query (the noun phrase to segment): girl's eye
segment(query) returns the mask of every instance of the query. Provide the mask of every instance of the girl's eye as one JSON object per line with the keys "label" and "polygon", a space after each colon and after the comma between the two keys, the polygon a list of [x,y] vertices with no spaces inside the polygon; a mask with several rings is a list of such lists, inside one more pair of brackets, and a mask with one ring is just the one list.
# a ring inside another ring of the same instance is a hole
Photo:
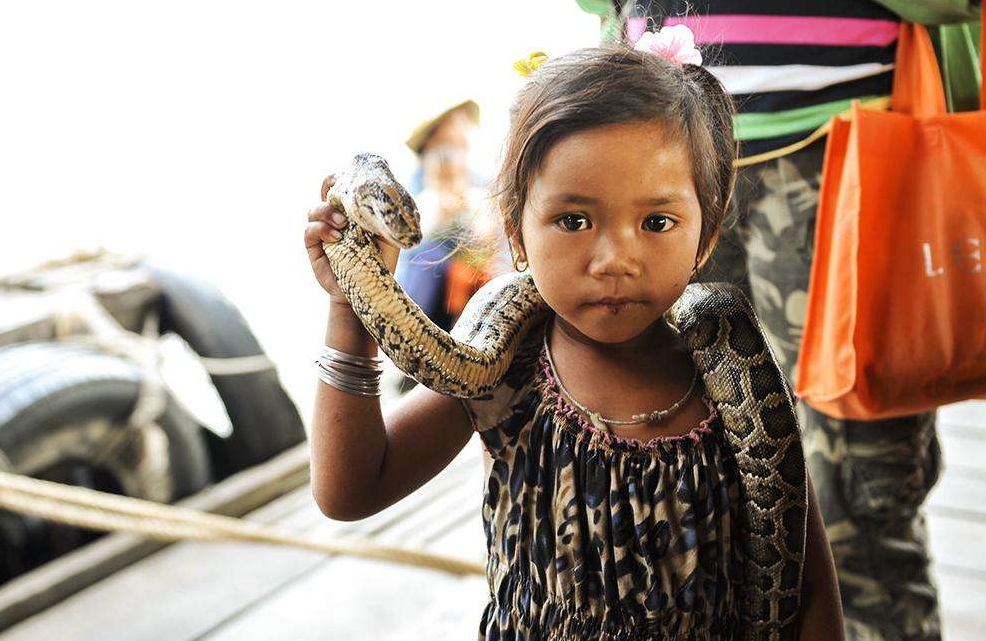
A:
{"label": "girl's eye", "polygon": [[650,231],[661,232],[665,232],[673,228],[676,224],[673,220],[666,216],[662,215],[654,215],[647,218],[644,223],[644,228]]}
{"label": "girl's eye", "polygon": [[558,219],[558,222],[561,223],[562,227],[568,231],[581,231],[589,228],[589,220],[583,214],[567,214]]}

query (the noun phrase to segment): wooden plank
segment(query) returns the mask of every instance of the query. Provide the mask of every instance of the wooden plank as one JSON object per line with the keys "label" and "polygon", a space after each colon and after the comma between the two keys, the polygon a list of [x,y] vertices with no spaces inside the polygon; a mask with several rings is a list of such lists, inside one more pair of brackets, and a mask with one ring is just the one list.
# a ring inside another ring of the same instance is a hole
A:
{"label": "wooden plank", "polygon": [[986,426],[980,426],[958,423],[952,423],[938,422],[939,438],[946,439],[952,437],[957,437],[978,440],[986,440]]}
{"label": "wooden plank", "polygon": [[251,603],[264,598],[301,575],[321,558],[317,553],[279,547],[266,549],[255,548],[246,554],[240,545],[228,543],[209,544],[193,542],[181,544],[152,556],[116,574],[111,581],[104,581],[42,614],[20,624],[1,637],[6,641],[69,638],[85,641],[110,641],[169,639],[195,639],[217,622],[239,611],[245,602]]}
{"label": "wooden plank", "polygon": [[[446,539],[447,535],[458,530],[465,524],[474,523],[476,531],[483,532],[483,524],[481,516],[481,503],[474,505],[467,505],[454,512],[448,513],[445,518],[421,529],[418,533],[418,540],[422,546],[428,548],[435,547],[444,549],[437,543]],[[477,559],[485,555],[485,549],[481,549],[474,555]]]}
{"label": "wooden plank", "polygon": [[[316,570],[302,582],[293,583],[283,593],[213,631],[202,641],[228,641],[247,639],[267,639],[278,636],[302,639],[322,638],[323,630],[331,630],[333,638],[381,638],[391,641],[418,639],[451,639],[472,638],[476,633],[479,617],[488,597],[488,589],[482,581],[457,582],[447,587],[439,577],[429,579],[424,583],[411,583],[395,568],[372,568],[374,564],[347,559],[348,568],[337,563]],[[471,549],[482,551],[481,522],[478,511],[446,510],[444,506],[456,502],[450,496],[444,501],[436,501],[430,506],[439,509],[423,511],[387,535],[396,536],[405,533],[409,539],[450,554],[467,555]],[[941,580],[947,587],[943,590],[944,607],[950,638],[978,638],[960,635],[968,628],[962,619],[951,620],[963,613],[963,602],[954,600],[955,585],[977,581],[966,576],[945,575]],[[939,487],[939,504],[965,509],[977,487],[962,485],[963,479],[957,483],[943,482]],[[956,549],[955,530],[963,525],[954,520],[937,522],[932,540],[952,550]],[[340,582],[340,574],[359,576],[359,583]],[[328,611],[318,609],[321,603],[339,605]],[[455,511],[461,512],[465,520],[457,526]],[[437,524],[426,514],[440,514]],[[953,562],[957,556],[953,554],[945,560]],[[375,584],[367,590],[365,583]],[[291,621],[285,630],[284,621]]]}
{"label": "wooden plank", "polygon": [[[324,556],[319,553],[265,545],[187,542],[175,545],[119,572],[102,582],[0,635],[3,641],[24,641],[41,638],[105,639],[109,641],[129,639],[194,639],[228,616],[234,616],[245,606],[264,599],[323,561]],[[249,520],[268,522],[275,518],[280,526],[299,531],[315,531],[323,535],[355,531],[356,525],[326,520],[312,503],[309,487],[286,499],[291,506],[301,506],[296,512],[287,515],[279,504],[252,514]]]}
{"label": "wooden plank", "polygon": [[[470,484],[458,483],[450,484],[441,494],[437,494],[394,527],[381,534],[380,539],[383,543],[404,545],[413,547],[420,546],[424,537],[436,528],[446,528],[449,521],[455,522],[460,519],[463,513],[479,513],[482,498],[478,489]],[[481,464],[477,457],[476,464]]]}
{"label": "wooden plank", "polygon": [[946,470],[953,466],[975,470],[983,470],[983,463],[986,459],[986,440],[954,434],[940,435],[944,465]]}
{"label": "wooden plank", "polygon": [[954,575],[938,572],[937,577],[939,586],[940,608],[943,624],[943,637],[949,641],[981,641],[983,637],[983,628],[986,621],[986,596],[986,579]]}
{"label": "wooden plank", "polygon": [[938,408],[938,421],[941,423],[960,425],[983,429],[986,432],[986,401],[980,400],[970,400],[945,406]]}
{"label": "wooden plank", "polygon": [[[111,534],[0,586],[0,630],[6,629],[30,616],[54,605],[115,572],[168,546],[168,542],[154,541],[128,534]],[[178,503],[184,507],[232,516],[240,516],[306,483],[309,477],[308,443],[302,443],[262,464],[241,472]]]}
{"label": "wooden plank", "polygon": [[[427,639],[437,641],[455,641],[476,636],[481,615],[490,595],[484,576],[459,578],[418,569],[348,558],[339,558],[315,568],[303,578],[288,585],[283,590],[226,621],[203,637],[199,641],[234,641],[288,638],[299,640],[334,638],[379,638],[395,641]],[[485,540],[480,513],[483,471],[476,441],[476,455],[466,472],[466,478],[458,477],[453,489],[421,505],[418,511],[383,533],[377,538],[465,558],[482,558],[485,554]]]}
{"label": "wooden plank", "polygon": [[[199,641],[266,641],[273,638],[289,638],[295,641],[323,639],[420,639],[458,641],[464,638],[475,638],[481,614],[488,600],[488,589],[484,577],[457,578],[420,569],[349,558],[338,558],[320,566],[253,607],[244,609],[237,617],[231,617],[202,637]],[[476,523],[467,523],[446,535],[446,541],[457,539],[467,544],[431,547],[449,554],[462,555],[471,550],[483,551],[484,539],[481,529]]]}
{"label": "wooden plank", "polygon": [[[117,575],[139,570],[141,581],[116,585],[113,591],[93,594],[70,610],[55,608],[51,615],[63,621],[60,627],[18,627],[19,637],[0,635],[0,641],[57,638],[115,640],[167,639],[213,641],[264,639],[382,638],[389,641],[474,638],[489,593],[483,577],[457,578],[420,569],[349,558],[328,557],[304,551],[281,551],[232,545],[233,550],[223,550],[223,544],[184,543],[156,555]],[[986,620],[981,594],[986,593],[986,557],[975,549],[986,536],[986,523],[976,523],[986,482],[986,474],[954,474],[955,470],[982,471],[984,439],[972,420],[962,419],[940,424],[947,470],[928,502],[930,541],[942,590],[942,609],[949,640],[973,639]],[[321,517],[306,486],[250,516],[252,520],[267,510],[280,524],[302,531],[330,534],[347,527],[376,531],[382,539],[416,545],[467,558],[485,551],[479,508],[482,492],[482,467],[474,463],[476,439],[445,471],[407,499],[358,524],[340,524]],[[92,614],[96,603],[110,604],[122,600],[126,604],[115,612]],[[188,548],[188,555],[168,561],[162,557]],[[287,558],[290,554],[313,555],[307,559]],[[149,562],[161,556],[160,567]],[[148,589],[147,581],[162,585]]]}
{"label": "wooden plank", "polygon": [[934,561],[939,564],[963,568],[974,573],[981,573],[986,577],[986,546],[981,545],[986,539],[986,522],[971,522],[967,519],[945,514],[930,514],[928,520],[929,544]]}
{"label": "wooden plank", "polygon": [[929,496],[926,504],[929,514],[944,513],[950,513],[954,515],[960,512],[968,512],[973,520],[986,520],[986,476],[966,476],[954,473],[951,468],[946,467],[939,481]]}
{"label": "wooden plank", "polygon": [[[186,542],[175,545],[125,569],[35,617],[0,635],[1,641],[25,641],[43,638],[69,638],[81,640],[130,641],[165,639],[182,641],[201,638],[274,599],[297,583],[305,583],[315,570],[332,567],[344,560],[358,569],[345,575],[329,569],[329,574],[352,590],[352,582],[363,586],[372,571],[369,566],[378,565],[388,572],[417,572],[425,583],[444,576],[428,570],[413,569],[355,559],[338,559],[315,552],[252,544]],[[436,495],[460,484],[462,471],[479,464],[474,452],[465,452],[451,466],[417,492],[371,518],[353,524],[327,520],[315,506],[307,486],[248,516],[249,520],[277,521],[280,526],[322,537],[341,533],[380,534],[435,500]],[[323,596],[314,614],[323,614],[327,602]],[[324,639],[325,626],[315,626]]]}
{"label": "wooden plank", "polygon": [[[979,618],[980,626],[986,621],[982,599],[978,611],[972,612],[965,608],[965,596],[954,586],[986,581],[986,552],[980,544],[986,535],[986,510],[983,499],[986,495],[986,472],[982,464],[986,457],[986,402],[972,401],[940,408],[938,415],[939,437],[942,445],[944,464],[942,477],[929,496],[926,506],[930,551],[936,563],[936,573],[941,584],[940,603],[949,638],[959,638],[973,630],[968,625],[970,615]],[[985,584],[979,586],[980,593]]]}
{"label": "wooden plank", "polygon": [[[332,639],[375,639],[388,636],[402,630],[417,617],[425,616],[437,604],[452,600],[460,610],[467,638],[475,638],[481,612],[485,605],[487,592],[482,577],[460,579],[415,568],[349,558],[338,558],[260,602],[201,637],[199,641],[268,641],[275,638],[296,641]],[[429,633],[415,638],[428,640],[440,638]]]}
{"label": "wooden plank", "polygon": [[[490,598],[489,589],[485,577],[476,577],[462,580],[447,588],[440,586],[424,586],[433,590],[434,598],[428,599],[423,607],[408,607],[398,627],[382,637],[387,641],[416,641],[423,639],[438,641],[457,641],[476,638],[482,613]],[[456,524],[448,523],[443,529],[436,528],[429,532],[422,532],[422,545],[428,550],[438,550],[464,558],[485,558],[486,543],[480,509],[481,499],[473,509],[465,510]],[[354,617],[352,624],[353,630],[358,629],[359,619]]]}
{"label": "wooden plank", "polygon": [[[477,464],[475,455],[468,447],[461,453],[438,475],[409,496],[389,508],[370,518],[381,519],[387,523],[386,527],[379,528],[379,540],[383,543],[391,544],[412,545],[398,536],[391,536],[392,531],[408,533],[409,528],[408,523],[412,523],[424,513],[434,513],[434,506],[444,503],[449,492],[453,492],[460,487],[468,474]],[[427,488],[424,499],[415,497]],[[398,506],[405,506],[404,510]]]}

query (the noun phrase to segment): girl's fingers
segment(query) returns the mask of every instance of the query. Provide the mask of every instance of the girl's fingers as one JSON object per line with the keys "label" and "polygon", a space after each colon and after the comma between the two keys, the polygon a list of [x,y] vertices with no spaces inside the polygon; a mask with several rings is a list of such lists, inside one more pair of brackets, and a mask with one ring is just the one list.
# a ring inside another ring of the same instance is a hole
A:
{"label": "girl's fingers", "polygon": [[326,177],[323,180],[321,188],[321,200],[324,201],[326,200],[327,194],[336,181],[336,174],[331,174]]}
{"label": "girl's fingers", "polygon": [[337,242],[341,237],[340,232],[323,222],[309,222],[305,229],[304,238],[306,247],[310,249],[315,248],[322,252],[322,244]]}
{"label": "girl's fingers", "polygon": [[324,203],[311,208],[308,212],[307,218],[309,222],[327,221],[327,217],[331,215],[335,210],[331,205],[325,204]]}
{"label": "girl's fingers", "polygon": [[320,265],[322,261],[325,261],[326,265],[328,260],[320,244],[307,247],[307,250],[310,260],[313,265]]}
{"label": "girl's fingers", "polygon": [[[326,269],[332,270],[328,266],[328,260],[323,245],[338,242],[342,236],[341,232],[330,224],[321,220],[313,220],[306,225],[304,236],[305,246],[311,262],[316,271],[316,276]],[[390,271],[394,271],[401,248],[382,240],[377,240],[377,246],[384,262]]]}
{"label": "girl's fingers", "polygon": [[325,222],[337,228],[342,228],[347,225],[348,220],[344,214],[328,204],[321,204],[309,210],[308,217],[308,222]]}

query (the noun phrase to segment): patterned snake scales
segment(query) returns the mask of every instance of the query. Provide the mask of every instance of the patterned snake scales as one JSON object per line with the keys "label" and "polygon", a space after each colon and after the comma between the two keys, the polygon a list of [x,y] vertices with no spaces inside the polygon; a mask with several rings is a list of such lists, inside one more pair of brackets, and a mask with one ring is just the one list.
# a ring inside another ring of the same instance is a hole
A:
{"label": "patterned snake scales", "polygon": [[[736,459],[742,483],[741,549],[744,568],[741,639],[779,641],[796,637],[806,533],[807,493],[805,466],[791,394],[747,299],[734,287],[722,284],[691,284],[672,308],[671,316],[685,340],[725,426],[726,437]],[[331,267],[352,308],[387,356],[407,375],[431,389],[454,397],[471,398],[490,392],[505,373],[525,333],[550,312],[528,274],[509,274],[491,280],[472,298],[450,335],[436,326],[405,293],[380,259],[372,234],[407,249],[421,241],[416,204],[377,155],[356,155],[352,167],[339,178],[326,199],[357,223],[344,227],[341,240],[324,246]]]}

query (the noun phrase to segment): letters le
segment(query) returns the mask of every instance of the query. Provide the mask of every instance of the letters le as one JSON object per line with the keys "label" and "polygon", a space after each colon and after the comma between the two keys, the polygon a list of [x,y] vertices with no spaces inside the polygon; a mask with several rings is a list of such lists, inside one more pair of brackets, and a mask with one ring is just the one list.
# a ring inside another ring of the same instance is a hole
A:
{"label": "letters le", "polygon": [[[977,274],[982,272],[982,257],[981,240],[975,237],[958,240],[952,246],[952,258],[962,272],[969,274]],[[931,243],[922,243],[922,249],[924,260],[925,275],[931,279],[945,274],[945,268],[941,266],[935,266]]]}

